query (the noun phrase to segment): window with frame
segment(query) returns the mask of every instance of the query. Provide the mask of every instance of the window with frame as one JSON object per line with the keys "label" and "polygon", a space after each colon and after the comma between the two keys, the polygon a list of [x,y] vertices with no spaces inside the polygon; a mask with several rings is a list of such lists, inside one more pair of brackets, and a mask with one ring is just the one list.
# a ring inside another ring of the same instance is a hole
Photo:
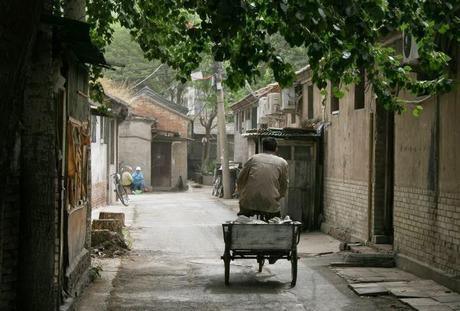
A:
{"label": "window with frame", "polygon": [[239,132],[239,113],[236,113],[235,116],[235,131],[238,132]]}
{"label": "window with frame", "polygon": [[251,126],[253,129],[257,128],[257,106],[253,107],[252,108],[251,122]]}
{"label": "window with frame", "polygon": [[314,92],[313,84],[309,84],[307,90],[308,94],[307,95],[307,107],[308,119],[313,119],[314,115]]}
{"label": "window with frame", "polygon": [[360,80],[356,85],[355,83],[354,92],[354,108],[357,109],[361,109],[365,107],[365,72],[364,68],[361,68],[360,70],[359,77],[360,75]]}
{"label": "window with frame", "polygon": [[333,114],[337,114],[339,111],[339,98],[335,96],[335,95],[333,91],[334,88],[338,88],[338,86],[337,84],[333,84],[331,83],[330,95],[331,99],[331,113]]}
{"label": "window with frame", "polygon": [[295,109],[299,115],[302,115],[303,105],[303,85],[301,84],[296,84],[294,88],[295,97],[296,109]]}
{"label": "window with frame", "polygon": [[100,122],[100,143],[102,144],[106,144],[108,143],[109,135],[109,120],[102,116],[99,116]]}

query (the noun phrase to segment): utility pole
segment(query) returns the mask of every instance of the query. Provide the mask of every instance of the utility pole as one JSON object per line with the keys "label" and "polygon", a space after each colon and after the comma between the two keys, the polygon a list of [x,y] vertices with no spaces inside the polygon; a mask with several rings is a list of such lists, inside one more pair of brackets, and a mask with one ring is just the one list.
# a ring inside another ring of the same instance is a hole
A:
{"label": "utility pole", "polygon": [[222,179],[225,199],[230,199],[232,194],[231,192],[230,177],[228,157],[228,150],[226,130],[225,110],[224,103],[224,94],[222,82],[222,75],[223,69],[222,62],[217,62],[216,60],[215,64],[215,83],[217,95],[217,108],[218,130],[219,140],[218,138],[218,143],[221,166],[222,166]]}

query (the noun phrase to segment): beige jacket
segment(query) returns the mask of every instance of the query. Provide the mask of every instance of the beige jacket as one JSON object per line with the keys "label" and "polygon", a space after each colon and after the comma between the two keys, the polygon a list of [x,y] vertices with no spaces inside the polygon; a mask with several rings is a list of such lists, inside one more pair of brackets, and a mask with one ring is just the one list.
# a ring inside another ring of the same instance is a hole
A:
{"label": "beige jacket", "polygon": [[130,186],[132,184],[133,180],[132,175],[127,171],[126,171],[122,173],[121,182],[122,186]]}
{"label": "beige jacket", "polygon": [[275,155],[266,153],[261,153],[253,156],[246,162],[242,171],[240,172],[237,183],[240,196],[240,208],[246,210],[253,210],[271,213],[275,213],[280,211],[280,207],[279,200],[286,195],[288,180],[288,164],[284,159]]}

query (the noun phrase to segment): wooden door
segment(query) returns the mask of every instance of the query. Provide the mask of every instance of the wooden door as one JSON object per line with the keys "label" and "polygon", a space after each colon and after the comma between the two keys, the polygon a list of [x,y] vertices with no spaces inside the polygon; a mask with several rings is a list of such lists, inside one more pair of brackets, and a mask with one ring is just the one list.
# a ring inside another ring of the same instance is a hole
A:
{"label": "wooden door", "polygon": [[282,202],[282,215],[289,215],[292,219],[303,222],[303,229],[312,230],[316,229],[319,216],[316,206],[318,201],[316,197],[316,164],[316,153],[314,144],[306,142],[280,142],[279,151],[279,155],[287,160],[289,167],[289,184],[286,198]]}
{"label": "wooden door", "polygon": [[152,171],[151,178],[153,187],[171,187],[171,142],[152,142],[152,159],[151,163]]}

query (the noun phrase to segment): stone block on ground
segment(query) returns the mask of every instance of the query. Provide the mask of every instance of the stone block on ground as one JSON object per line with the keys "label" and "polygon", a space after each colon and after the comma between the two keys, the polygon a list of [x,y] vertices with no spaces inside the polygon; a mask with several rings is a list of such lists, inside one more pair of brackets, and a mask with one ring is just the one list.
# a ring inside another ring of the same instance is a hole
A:
{"label": "stone block on ground", "polygon": [[450,293],[433,293],[429,296],[436,300],[442,303],[456,303],[460,305],[460,294],[459,294],[452,292]]}
{"label": "stone block on ground", "polygon": [[125,227],[125,214],[120,212],[114,213],[116,212],[100,212],[99,215],[99,219],[116,219],[121,221],[123,227],[124,225]]}
{"label": "stone block on ground", "polygon": [[121,221],[117,219],[100,219],[98,220],[93,220],[92,223],[92,229],[95,230],[100,230],[104,229],[115,232],[122,234],[122,228],[123,226]]}
{"label": "stone block on ground", "polygon": [[444,303],[447,305],[452,309],[456,311],[460,311],[460,302],[453,302],[451,303]]}
{"label": "stone block on ground", "polygon": [[373,296],[386,295],[388,294],[388,290],[384,287],[382,286],[378,283],[360,283],[356,284],[350,284],[349,286],[354,292],[360,296]]}
{"label": "stone block on ground", "polygon": [[402,302],[405,303],[410,306],[416,310],[421,311],[452,311],[452,309],[448,306],[440,303],[430,298],[409,298],[405,299],[401,299]]}
{"label": "stone block on ground", "polygon": [[385,282],[398,282],[411,281],[417,279],[414,275],[400,270],[396,268],[380,268],[358,267],[345,267],[343,268],[335,268],[337,274],[346,279],[350,283],[362,283]]}
{"label": "stone block on ground", "polygon": [[353,264],[358,267],[379,267],[390,268],[395,267],[395,260],[393,254],[373,253],[349,253],[345,254],[343,259],[345,263],[349,264]]}
{"label": "stone block on ground", "polygon": [[391,294],[399,298],[428,298],[431,296],[425,291],[423,291],[409,286],[407,287],[392,288],[390,291]]}

